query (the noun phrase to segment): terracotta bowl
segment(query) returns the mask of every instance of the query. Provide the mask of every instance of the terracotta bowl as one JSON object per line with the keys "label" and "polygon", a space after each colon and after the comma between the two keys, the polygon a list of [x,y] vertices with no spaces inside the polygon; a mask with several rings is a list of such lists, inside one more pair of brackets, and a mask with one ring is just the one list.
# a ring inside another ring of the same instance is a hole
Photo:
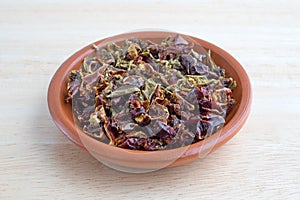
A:
{"label": "terracotta bowl", "polygon": [[[66,85],[68,78],[68,73],[73,69],[79,69],[82,63],[83,59],[94,51],[91,44],[81,49],[65,61],[59,68],[53,77],[49,86],[48,93],[48,106],[53,120],[59,129],[63,132],[66,137],[81,148],[89,151],[93,156],[106,165],[118,170],[129,172],[148,172],[166,167],[182,165],[198,159],[217,149],[233,137],[241,129],[249,115],[252,97],[251,87],[249,79],[241,64],[228,53],[220,48],[206,41],[190,36],[179,34],[187,40],[202,46],[206,50],[210,49],[212,58],[216,64],[220,66],[226,70],[226,76],[232,76],[237,82],[238,87],[234,90],[233,95],[237,102],[236,106],[226,118],[226,123],[221,131],[202,141],[189,145],[191,146],[174,149],[149,152],[145,151],[129,150],[116,147],[100,142],[84,133],[75,126],[72,113],[72,108],[70,104],[66,104],[64,100],[66,96]],[[170,32],[147,31],[145,32],[139,32],[127,33],[111,37],[93,43],[98,46],[103,46],[111,42],[119,42],[129,38],[134,37],[141,39],[147,39],[158,42],[167,36],[177,34]]]}

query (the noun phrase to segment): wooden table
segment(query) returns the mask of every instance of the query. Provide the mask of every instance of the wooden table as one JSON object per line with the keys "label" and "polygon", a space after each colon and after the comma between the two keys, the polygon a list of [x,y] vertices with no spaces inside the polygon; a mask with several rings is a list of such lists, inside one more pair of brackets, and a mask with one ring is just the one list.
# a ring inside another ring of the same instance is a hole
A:
{"label": "wooden table", "polygon": [[[0,4],[0,85],[1,91],[0,108],[1,112],[0,117],[1,136],[0,145],[0,199],[300,199],[300,44],[300,1],[286,1],[208,1],[204,0],[194,1],[123,1],[119,0],[103,1],[60,1],[56,0],[38,1],[18,1],[2,0]],[[209,41],[228,51],[242,63],[251,78],[254,92],[253,107],[248,121],[240,133],[220,149],[204,159],[183,166],[166,169],[146,174],[129,174],[111,170],[100,163],[87,153],[68,141],[55,126],[50,117],[47,107],[46,97],[48,84],[53,74],[64,60],[81,47],[107,36],[133,30],[155,28],[176,31],[189,34]]]}

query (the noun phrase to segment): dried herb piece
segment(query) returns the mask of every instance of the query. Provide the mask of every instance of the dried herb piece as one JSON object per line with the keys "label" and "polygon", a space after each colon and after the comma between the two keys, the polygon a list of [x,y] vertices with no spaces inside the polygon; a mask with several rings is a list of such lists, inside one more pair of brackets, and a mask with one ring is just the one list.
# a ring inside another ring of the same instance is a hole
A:
{"label": "dried herb piece", "polygon": [[178,34],[174,37],[167,37],[158,44],[133,38],[127,40],[120,46],[114,43],[109,44],[103,48],[95,47],[95,55],[85,58],[80,69],[71,71],[67,88],[68,93],[66,99],[66,103],[72,103],[73,111],[76,122],[85,132],[98,140],[108,144],[123,148],[149,151],[175,148],[188,145],[206,138],[220,130],[225,123],[225,117],[236,102],[232,97],[232,91],[236,86],[236,82],[230,77],[225,77],[225,70],[216,65],[211,58],[211,52],[203,53],[196,52],[191,44]]}

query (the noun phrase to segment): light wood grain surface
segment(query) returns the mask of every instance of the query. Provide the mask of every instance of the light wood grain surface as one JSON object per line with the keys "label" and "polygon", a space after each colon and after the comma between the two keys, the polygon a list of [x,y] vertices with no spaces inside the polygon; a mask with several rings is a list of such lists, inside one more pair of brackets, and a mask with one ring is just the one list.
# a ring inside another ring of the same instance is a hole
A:
{"label": "light wood grain surface", "polygon": [[[0,199],[300,199],[300,46],[300,1],[243,1],[204,0],[194,1],[116,1],[81,1],[77,0],[67,1],[50,0],[44,1],[29,1],[1,0],[0,5],[0,132]],[[51,119],[47,107],[46,97],[48,84],[52,76],[62,62],[74,52],[87,44],[110,35],[144,28],[154,28],[171,30],[189,34],[209,41],[228,51],[244,66],[252,81],[254,95],[252,111],[248,121],[242,130],[234,138],[221,148],[204,159],[183,166],[166,169],[146,174],[129,174],[115,171],[108,168],[67,140],[57,129]]]}

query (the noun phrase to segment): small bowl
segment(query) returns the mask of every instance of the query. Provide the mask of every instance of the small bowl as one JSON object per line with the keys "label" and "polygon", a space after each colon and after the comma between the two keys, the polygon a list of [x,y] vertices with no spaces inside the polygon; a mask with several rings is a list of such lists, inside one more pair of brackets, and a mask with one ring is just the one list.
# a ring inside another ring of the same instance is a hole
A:
{"label": "small bowl", "polygon": [[[188,146],[169,150],[151,151],[146,151],[130,150],[112,146],[101,142],[89,136],[79,129],[75,124],[72,113],[72,105],[66,104],[64,100],[67,94],[66,87],[69,72],[74,69],[79,69],[84,59],[94,51],[92,44],[86,46],[74,54],[63,63],[54,75],[50,83],[48,91],[48,107],[53,120],[58,128],[63,132],[66,137],[81,148],[89,151],[93,156],[106,165],[115,169],[123,171],[136,173],[153,171],[161,168],[181,165],[196,160],[200,157],[203,157],[217,149],[233,137],[241,129],[249,115],[250,111],[252,96],[250,81],[245,71],[239,62],[228,53],[222,49],[204,40],[191,36],[180,34],[183,37],[201,46],[206,50],[210,49],[212,58],[217,65],[225,69],[226,75],[234,78],[237,83],[237,87],[233,92],[233,96],[237,103],[226,119],[226,123],[220,132],[209,137],[201,141]],[[93,45],[102,46],[111,42],[119,42],[132,37],[147,40],[158,41],[168,36],[178,34],[173,32],[148,31],[136,32],[122,34],[97,41]]]}

